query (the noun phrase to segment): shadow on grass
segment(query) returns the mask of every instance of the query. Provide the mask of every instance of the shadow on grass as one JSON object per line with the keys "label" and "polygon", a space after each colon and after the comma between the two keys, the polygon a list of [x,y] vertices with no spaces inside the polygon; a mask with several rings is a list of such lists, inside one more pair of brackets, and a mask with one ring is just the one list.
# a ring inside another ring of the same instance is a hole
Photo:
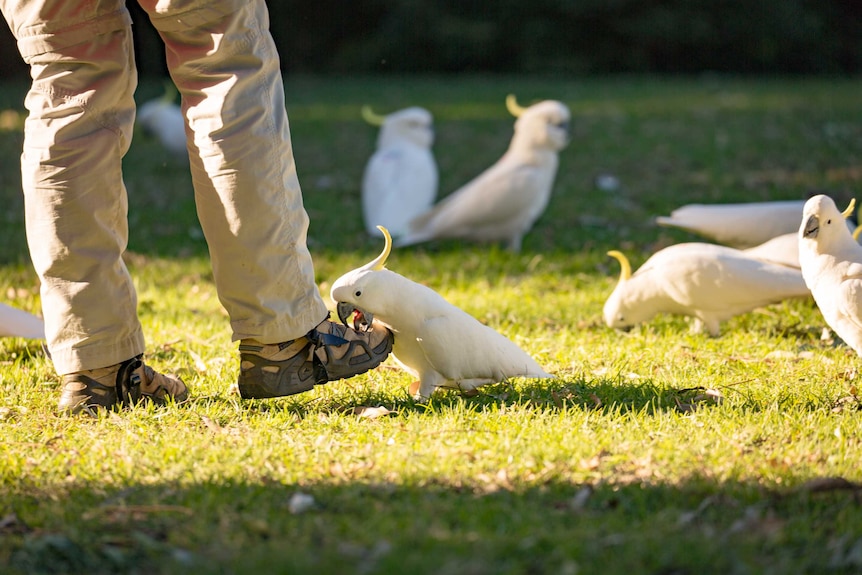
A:
{"label": "shadow on grass", "polygon": [[[629,381],[619,378],[575,381],[553,380],[530,380],[517,385],[507,382],[482,387],[476,395],[466,395],[454,390],[438,390],[426,404],[411,399],[405,389],[403,394],[360,391],[347,394],[320,398],[311,402],[301,396],[277,400],[247,401],[244,407],[251,413],[281,412],[286,410],[300,418],[315,417],[323,413],[348,413],[361,406],[382,406],[398,414],[414,413],[433,417],[453,408],[462,408],[473,411],[503,410],[512,408],[554,412],[569,410],[583,410],[616,417],[632,414],[651,415],[669,411],[687,413],[702,409],[724,409],[725,398],[720,391],[698,386],[682,388],[668,387],[649,380]],[[755,398],[743,394],[742,404],[735,400],[733,408],[756,412],[773,409],[773,399]],[[840,398],[808,398],[804,405],[808,411],[832,410]],[[214,396],[207,401],[228,401],[224,397]],[[851,408],[859,408],[855,401]]]}
{"label": "shadow on grass", "polygon": [[862,566],[862,514],[858,486],[826,488],[812,482],[782,493],[754,484],[694,477],[675,485],[648,482],[575,484],[560,480],[541,481],[531,485],[510,485],[503,479],[470,478],[461,482],[414,482],[408,478],[380,484],[335,479],[298,485],[262,481],[258,483],[133,484],[119,491],[81,483],[35,487],[24,481],[0,498],[0,571],[13,574],[98,573],[464,573],[476,574],[525,573],[681,574],[725,573],[858,573]]}

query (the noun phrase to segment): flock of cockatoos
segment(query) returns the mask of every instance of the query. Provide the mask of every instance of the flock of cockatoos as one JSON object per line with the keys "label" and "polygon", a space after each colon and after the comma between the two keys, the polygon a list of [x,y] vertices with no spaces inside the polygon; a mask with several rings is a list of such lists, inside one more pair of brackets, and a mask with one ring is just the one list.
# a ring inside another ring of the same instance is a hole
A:
{"label": "flock of cockatoos", "polygon": [[[379,130],[376,148],[365,167],[360,190],[365,226],[370,235],[384,238],[384,251],[374,260],[341,276],[333,283],[330,294],[341,320],[359,330],[388,329],[395,335],[392,356],[401,367],[417,379],[410,391],[418,400],[426,400],[439,387],[471,391],[480,386],[514,377],[537,378],[553,377],[515,343],[452,304],[432,290],[384,267],[392,248],[443,239],[504,243],[511,250],[520,251],[523,238],[547,208],[558,167],[558,153],[568,145],[570,112],[565,104],[548,99],[524,108],[510,95],[505,106],[516,119],[509,147],[498,161],[437,203],[438,169],[431,149],[435,138],[432,113],[414,106],[381,116],[364,106],[360,115]],[[620,279],[604,305],[603,316],[608,327],[626,329],[665,312],[693,317],[693,329],[718,336],[722,321],[762,306],[792,298],[813,297],[829,327],[862,357],[862,252],[851,222],[854,202],[842,213],[830,197],[819,195],[807,200],[715,205],[690,204],[673,211],[669,217],[656,217],[656,224],[687,230],[718,243],[689,242],[670,246],[655,253],[634,273],[626,256],[617,250],[607,252],[620,263]],[[180,108],[165,98],[145,104],[138,115],[138,122],[172,152],[185,153],[185,133]],[[40,318],[0,304],[0,335],[44,338],[44,327]]]}

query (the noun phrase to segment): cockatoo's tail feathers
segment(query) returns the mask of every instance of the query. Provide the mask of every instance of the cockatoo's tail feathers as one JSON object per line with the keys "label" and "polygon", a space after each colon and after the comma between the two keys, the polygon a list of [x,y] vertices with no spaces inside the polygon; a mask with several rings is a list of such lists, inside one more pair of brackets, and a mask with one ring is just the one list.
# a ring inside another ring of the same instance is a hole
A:
{"label": "cockatoo's tail feathers", "polygon": [[387,260],[392,248],[392,239],[390,233],[384,226],[378,225],[377,227],[383,234],[385,242],[384,248],[379,256],[364,266],[361,267],[360,270],[375,271],[384,269],[386,260]]}
{"label": "cockatoo's tail feathers", "polygon": [[855,206],[855,202],[856,204],[855,198],[851,198],[851,199],[847,208],[842,212],[842,216],[846,219],[852,216]]}
{"label": "cockatoo's tail feathers", "polygon": [[508,94],[506,100],[506,105],[507,109],[514,117],[518,117],[522,115],[526,109],[526,108],[519,105],[516,98],[515,94]]}
{"label": "cockatoo's tail feathers", "polygon": [[631,265],[629,261],[625,255],[621,252],[616,250],[607,251],[607,255],[612,257],[618,260],[621,267],[620,282],[628,280],[632,275],[632,270]]}
{"label": "cockatoo's tail feathers", "polygon": [[386,117],[375,114],[369,105],[364,105],[361,110],[361,114],[363,119],[369,124],[373,126],[382,126]]}

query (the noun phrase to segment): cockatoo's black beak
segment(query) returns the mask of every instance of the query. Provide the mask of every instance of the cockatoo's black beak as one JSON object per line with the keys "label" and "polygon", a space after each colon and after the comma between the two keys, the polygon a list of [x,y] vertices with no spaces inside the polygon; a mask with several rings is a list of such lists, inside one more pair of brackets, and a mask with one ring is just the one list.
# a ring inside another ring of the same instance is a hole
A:
{"label": "cockatoo's black beak", "polygon": [[355,310],[355,306],[349,303],[345,302],[338,302],[336,309],[339,320],[345,325],[347,325],[347,319],[351,317]]}
{"label": "cockatoo's black beak", "polygon": [[373,318],[372,314],[359,309],[352,304],[345,302],[338,302],[336,309],[339,320],[345,325],[349,326],[348,319],[352,318],[353,328],[358,331],[367,331],[371,329]]}
{"label": "cockatoo's black beak", "polygon": [[819,219],[816,215],[812,215],[806,222],[803,231],[803,237],[813,239],[817,237],[819,230]]}

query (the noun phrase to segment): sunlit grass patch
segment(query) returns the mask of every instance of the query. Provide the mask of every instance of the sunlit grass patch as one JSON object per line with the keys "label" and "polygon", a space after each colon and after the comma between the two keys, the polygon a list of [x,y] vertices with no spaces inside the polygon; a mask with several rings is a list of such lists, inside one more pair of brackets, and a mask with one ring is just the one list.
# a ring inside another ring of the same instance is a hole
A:
{"label": "sunlit grass patch", "polygon": [[[692,333],[687,319],[663,314],[625,334],[604,327],[600,311],[620,272],[607,250],[624,249],[636,267],[661,246],[698,238],[652,225],[652,217],[689,202],[804,198],[810,192],[857,195],[862,124],[858,80],[608,79],[568,80],[505,78],[288,79],[286,86],[297,165],[311,222],[309,242],[323,299],[336,277],[375,258],[383,243],[364,234],[359,206],[359,178],[377,134],[358,117],[362,103],[383,110],[421,104],[435,112],[442,195],[450,192],[498,158],[507,145],[512,123],[502,102],[508,92],[522,100],[560,98],[573,109],[573,143],[563,152],[551,206],[525,239],[523,253],[450,241],[394,250],[386,266],[428,287],[519,344],[557,377],[546,381],[515,379],[484,387],[473,397],[443,389],[422,405],[407,393],[412,378],[389,360],[373,371],[289,398],[242,401],[234,389],[239,358],[215,285],[196,215],[188,172],[144,134],[137,134],[123,168],[130,197],[130,251],[125,258],[135,281],[151,365],[183,376],[193,393],[184,405],[144,406],[95,418],[57,416],[59,381],[38,342],[0,338],[0,571],[14,573],[604,573],[854,573],[862,569],[859,358],[828,333],[812,300],[786,301],[724,322],[718,338]],[[39,285],[27,259],[17,162],[0,163],[0,191],[6,207],[0,232],[0,301],[39,314]],[[0,149],[20,155],[21,133],[0,131]],[[597,189],[594,178],[607,172],[620,180],[615,193]],[[160,95],[161,82],[142,83],[138,98]]]}

